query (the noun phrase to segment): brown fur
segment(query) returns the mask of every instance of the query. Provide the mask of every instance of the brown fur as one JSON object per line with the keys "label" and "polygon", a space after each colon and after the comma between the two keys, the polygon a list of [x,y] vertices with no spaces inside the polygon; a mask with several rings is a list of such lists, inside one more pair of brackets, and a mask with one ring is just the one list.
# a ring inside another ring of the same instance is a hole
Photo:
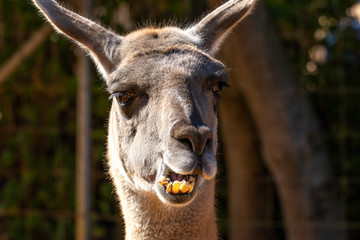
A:
{"label": "brown fur", "polygon": [[[218,93],[227,80],[225,68],[222,63],[214,59],[213,56],[222,40],[229,31],[252,7],[254,0],[231,0],[219,7],[198,23],[185,30],[174,27],[140,29],[125,36],[120,36],[60,6],[54,0],[33,0],[36,5],[44,14],[57,30],[75,41],[88,50],[103,76],[113,100],[109,119],[108,142],[108,162],[111,175],[119,197],[126,225],[126,239],[217,239],[217,233],[214,202],[214,190],[216,170],[217,126],[216,108],[218,100]],[[184,175],[192,174],[195,168],[201,167],[201,174],[197,178],[195,188],[191,194],[181,196],[169,194],[158,184],[158,180],[169,171]]]}

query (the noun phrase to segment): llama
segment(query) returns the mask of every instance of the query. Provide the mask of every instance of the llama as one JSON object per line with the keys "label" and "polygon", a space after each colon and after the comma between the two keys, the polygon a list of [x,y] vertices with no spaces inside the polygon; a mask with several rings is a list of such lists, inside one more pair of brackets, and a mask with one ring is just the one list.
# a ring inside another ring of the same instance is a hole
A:
{"label": "llama", "polygon": [[226,67],[213,57],[226,35],[253,7],[255,0],[231,0],[225,3],[196,23],[185,29],[170,26],[161,28],[148,28],[137,30],[125,36],[120,36],[85,18],[61,6],[53,0],[32,0],[57,31],[75,41],[89,53],[106,83],[112,102],[109,119],[107,149],[109,171],[119,197],[126,228],[126,239],[217,239],[218,235],[217,231],[214,200],[214,188],[217,169],[216,155],[217,141],[217,105],[221,91],[227,84]]}

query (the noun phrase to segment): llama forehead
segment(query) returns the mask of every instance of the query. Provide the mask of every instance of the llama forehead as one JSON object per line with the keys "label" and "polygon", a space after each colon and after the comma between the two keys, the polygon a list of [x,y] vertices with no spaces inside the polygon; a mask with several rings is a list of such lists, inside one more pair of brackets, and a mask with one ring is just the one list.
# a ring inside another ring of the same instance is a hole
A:
{"label": "llama forehead", "polygon": [[167,27],[163,28],[146,28],[135,31],[129,34],[123,38],[122,45],[122,55],[125,56],[131,53],[140,49],[150,49],[162,47],[168,47],[178,45],[190,45],[197,46],[200,41],[198,37],[191,35],[187,32],[179,28],[175,27]]}
{"label": "llama forehead", "polygon": [[146,89],[151,88],[155,89],[156,91],[160,88],[167,88],[179,85],[192,85],[200,83],[204,83],[221,80],[226,81],[227,79],[225,66],[219,61],[211,57],[205,53],[190,45],[180,45],[171,47],[157,48],[136,51],[131,55],[123,60],[117,70],[112,73],[108,82],[108,87],[110,92],[125,90],[129,86],[138,86]]}

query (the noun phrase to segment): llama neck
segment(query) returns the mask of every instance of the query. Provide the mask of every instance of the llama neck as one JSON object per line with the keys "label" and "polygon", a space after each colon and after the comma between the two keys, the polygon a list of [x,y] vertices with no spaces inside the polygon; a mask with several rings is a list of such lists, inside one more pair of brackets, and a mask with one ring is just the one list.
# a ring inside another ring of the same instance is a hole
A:
{"label": "llama neck", "polygon": [[124,185],[120,186],[119,193],[122,210],[126,226],[126,240],[147,239],[193,239],[206,240],[217,239],[217,232],[215,212],[214,201],[214,179],[205,187],[208,189],[198,189],[197,195],[193,202],[186,206],[182,207],[177,207],[166,205],[159,200],[155,195],[148,193],[140,192],[132,187]]}

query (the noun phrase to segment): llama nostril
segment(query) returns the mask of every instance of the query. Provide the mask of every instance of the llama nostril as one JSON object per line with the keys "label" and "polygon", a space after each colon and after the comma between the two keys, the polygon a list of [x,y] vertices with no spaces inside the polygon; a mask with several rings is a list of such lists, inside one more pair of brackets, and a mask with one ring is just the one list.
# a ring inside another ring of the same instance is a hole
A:
{"label": "llama nostril", "polygon": [[191,150],[193,149],[191,141],[189,139],[183,138],[185,139],[178,139],[178,141],[182,143],[186,146]]}
{"label": "llama nostril", "polygon": [[205,146],[205,147],[211,144],[212,140],[212,138],[210,139],[211,138],[207,139]]}
{"label": "llama nostril", "polygon": [[189,125],[182,125],[178,126],[174,129],[172,129],[172,137],[174,138],[185,145],[189,146],[190,149],[198,156],[200,156],[203,152],[205,148],[205,146],[209,144],[212,140],[213,136],[213,134],[209,127],[205,126],[201,126],[197,128],[195,126]]}

